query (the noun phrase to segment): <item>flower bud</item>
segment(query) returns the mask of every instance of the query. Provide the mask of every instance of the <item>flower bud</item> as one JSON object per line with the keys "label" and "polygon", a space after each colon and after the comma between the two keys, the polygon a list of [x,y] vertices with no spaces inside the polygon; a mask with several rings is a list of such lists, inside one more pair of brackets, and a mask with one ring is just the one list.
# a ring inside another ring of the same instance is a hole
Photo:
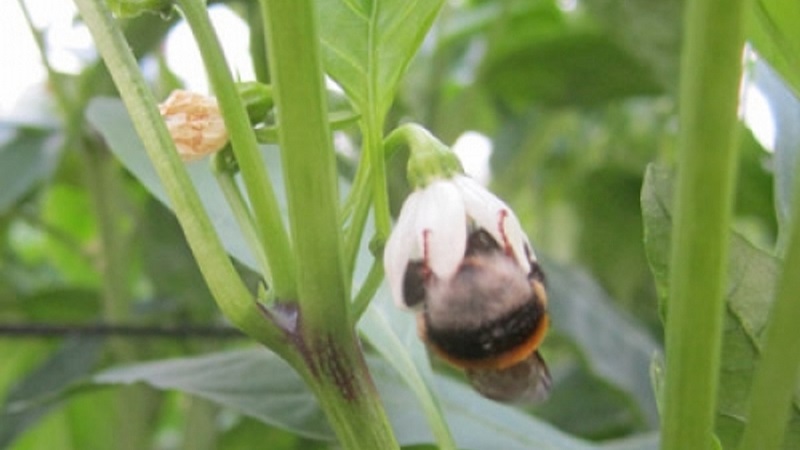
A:
{"label": "flower bud", "polygon": [[538,401],[545,398],[550,386],[550,375],[538,349],[548,328],[549,320],[543,274],[530,244],[512,210],[502,201],[472,179],[462,174],[456,157],[449,149],[419,126],[408,126],[392,134],[405,140],[411,150],[408,167],[409,181],[416,189],[406,200],[384,250],[384,266],[393,299],[400,308],[416,310],[419,335],[432,352],[454,366],[464,369],[470,382],[483,395],[499,401]]}
{"label": "flower bud", "polygon": [[179,154],[182,160],[188,162],[200,159],[223,148],[228,140],[228,134],[226,129],[215,98],[182,90],[175,90],[170,95],[159,107],[160,112],[174,141]]}

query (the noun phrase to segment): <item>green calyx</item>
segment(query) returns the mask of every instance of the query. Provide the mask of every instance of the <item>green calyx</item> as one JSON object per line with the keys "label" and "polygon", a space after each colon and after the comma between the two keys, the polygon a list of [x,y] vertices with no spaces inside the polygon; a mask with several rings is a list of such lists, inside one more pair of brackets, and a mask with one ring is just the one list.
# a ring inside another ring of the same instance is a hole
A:
{"label": "green calyx", "polygon": [[407,178],[411,186],[416,189],[423,188],[436,180],[453,178],[456,174],[463,174],[463,169],[456,155],[445,145],[435,137],[426,129],[418,124],[408,123],[397,128],[386,138],[384,145],[387,152],[393,152],[402,144],[407,145],[410,153],[407,168]]}
{"label": "green calyx", "polygon": [[144,13],[153,13],[161,15],[163,17],[168,17],[172,12],[173,4],[173,0],[107,0],[108,7],[117,18],[132,18]]}
{"label": "green calyx", "polygon": [[236,83],[236,88],[245,106],[251,124],[263,123],[274,104],[273,95],[271,86],[255,81],[248,82],[240,82]]}

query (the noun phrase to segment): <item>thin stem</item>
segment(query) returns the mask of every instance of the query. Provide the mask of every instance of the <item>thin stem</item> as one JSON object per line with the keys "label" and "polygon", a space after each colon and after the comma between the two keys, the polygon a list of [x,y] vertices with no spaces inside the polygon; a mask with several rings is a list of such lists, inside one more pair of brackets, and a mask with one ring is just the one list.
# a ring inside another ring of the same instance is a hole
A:
{"label": "thin stem", "polygon": [[743,20],[744,0],[697,0],[687,3],[680,94],[680,138],[677,189],[671,261],[670,295],[666,328],[667,372],[663,421],[663,450],[711,449],[719,370],[728,236],[737,157],[736,133],[738,92],[743,44]]}
{"label": "thin stem", "polygon": [[174,143],[156,106],[155,100],[139,70],[138,65],[124,37],[107,10],[104,0],[74,0],[83,19],[93,36],[94,42],[108,69],[132,118],[136,129],[167,193],[174,210],[201,271],[215,299],[223,312],[232,323],[243,331],[289,359],[293,359],[283,340],[283,333],[272,323],[264,319],[252,297],[235,270],[219,239],[177,154]]}
{"label": "thin stem", "polygon": [[204,0],[176,0],[180,7],[195,37],[229,134],[232,147],[236,156],[254,215],[261,242],[269,261],[273,280],[272,290],[277,298],[288,299],[296,299],[297,293],[294,259],[290,242],[282,221],[282,215],[271,183],[244,105],[238,93],[218,39],[209,19]]}
{"label": "thin stem", "polygon": [[296,252],[301,330],[297,330],[307,351],[307,370],[301,372],[318,399],[343,447],[347,448],[384,449],[398,448],[371,380],[353,328],[348,316],[349,298],[340,239],[336,168],[327,115],[327,102],[320,56],[316,11],[313,0],[261,0],[273,89],[275,96],[279,142],[283,159],[292,236]]}
{"label": "thin stem", "polygon": [[[254,252],[259,265],[262,271],[263,278],[267,286],[273,286],[269,262],[259,235],[256,230],[255,222],[237,183],[233,172],[225,169],[220,170],[215,166],[212,170],[219,187],[232,211],[235,218],[247,242],[250,249]],[[225,156],[218,153],[213,157],[216,165],[216,158]]]}
{"label": "thin stem", "polygon": [[353,301],[353,307],[351,311],[352,317],[352,323],[357,323],[360,318],[366,310],[375,294],[380,287],[384,274],[383,264],[379,259],[375,259],[369,271],[367,276]]}
{"label": "thin stem", "polygon": [[385,241],[389,236],[391,229],[391,215],[389,205],[386,170],[382,132],[383,118],[370,114],[365,117],[363,130],[365,130],[364,145],[370,168],[370,178],[372,182],[372,195],[376,232],[378,239]]}

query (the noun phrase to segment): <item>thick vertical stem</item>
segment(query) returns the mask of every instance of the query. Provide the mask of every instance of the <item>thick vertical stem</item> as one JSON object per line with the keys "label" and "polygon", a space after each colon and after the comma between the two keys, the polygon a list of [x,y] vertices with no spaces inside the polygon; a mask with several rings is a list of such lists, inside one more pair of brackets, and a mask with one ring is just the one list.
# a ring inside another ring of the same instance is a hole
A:
{"label": "thick vertical stem", "polygon": [[305,378],[316,394],[344,448],[389,449],[397,446],[366,367],[348,312],[348,286],[345,282],[338,214],[337,179],[330,132],[326,114],[327,108],[314,5],[313,0],[262,0],[269,60],[275,98],[279,140],[284,167],[292,235],[296,257],[300,315],[298,332],[305,352],[307,367]]}
{"label": "thick vertical stem", "polygon": [[687,3],[680,92],[680,142],[678,160],[678,176],[671,262],[670,299],[668,306],[666,338],[667,366],[662,448],[669,450],[711,449],[718,380],[728,237],[736,165],[737,145],[736,141],[738,92],[741,70],[741,54],[743,46],[743,18],[744,0],[696,0]]}

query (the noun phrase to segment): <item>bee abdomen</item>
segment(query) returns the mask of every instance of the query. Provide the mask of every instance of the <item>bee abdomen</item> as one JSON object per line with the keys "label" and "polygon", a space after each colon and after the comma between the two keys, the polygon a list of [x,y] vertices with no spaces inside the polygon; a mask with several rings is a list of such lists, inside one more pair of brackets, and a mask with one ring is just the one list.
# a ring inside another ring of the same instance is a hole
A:
{"label": "bee abdomen", "polygon": [[425,313],[426,340],[442,356],[458,365],[467,366],[479,366],[490,365],[492,360],[502,360],[505,355],[518,352],[522,347],[531,347],[521,357],[525,357],[537,348],[530,341],[541,333],[542,327],[546,327],[546,315],[543,305],[536,301],[524,302],[517,308],[498,318],[487,322],[478,327],[458,327],[446,328],[438,327],[429,320],[429,316]]}

